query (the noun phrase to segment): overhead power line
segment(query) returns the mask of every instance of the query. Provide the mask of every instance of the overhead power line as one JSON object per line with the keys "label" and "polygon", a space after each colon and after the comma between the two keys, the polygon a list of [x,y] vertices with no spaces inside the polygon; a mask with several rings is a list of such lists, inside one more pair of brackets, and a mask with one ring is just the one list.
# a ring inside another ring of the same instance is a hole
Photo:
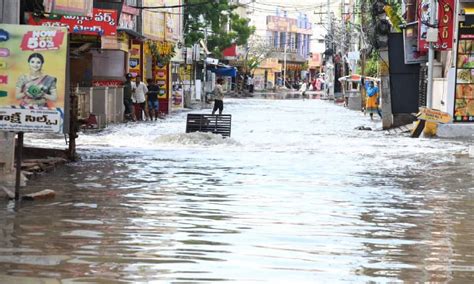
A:
{"label": "overhead power line", "polygon": [[162,9],[175,8],[186,7],[197,6],[205,4],[208,4],[217,3],[213,0],[209,0],[211,1],[205,1],[203,2],[186,4],[174,5],[155,6],[130,6],[137,9]]}

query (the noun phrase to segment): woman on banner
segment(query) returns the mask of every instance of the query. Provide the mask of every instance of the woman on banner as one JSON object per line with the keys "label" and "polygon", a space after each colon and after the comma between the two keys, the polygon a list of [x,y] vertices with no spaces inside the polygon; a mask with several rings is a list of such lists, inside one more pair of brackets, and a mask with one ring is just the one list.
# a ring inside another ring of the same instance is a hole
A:
{"label": "woman on banner", "polygon": [[20,106],[35,106],[52,108],[54,107],[54,103],[57,99],[57,88],[56,86],[57,78],[42,73],[42,69],[44,62],[44,57],[39,53],[33,53],[28,58],[29,74],[24,74],[19,77],[16,84],[16,98],[20,100]]}

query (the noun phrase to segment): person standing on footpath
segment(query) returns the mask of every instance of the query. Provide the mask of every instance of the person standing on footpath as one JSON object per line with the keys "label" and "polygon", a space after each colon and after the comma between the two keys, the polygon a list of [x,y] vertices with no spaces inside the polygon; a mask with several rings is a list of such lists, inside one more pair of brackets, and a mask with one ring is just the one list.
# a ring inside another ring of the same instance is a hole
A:
{"label": "person standing on footpath", "polygon": [[134,111],[133,106],[132,96],[133,82],[131,81],[132,75],[128,72],[125,76],[126,80],[124,84],[123,85],[123,101],[125,109],[124,114],[126,120],[130,120],[134,121],[136,120]]}
{"label": "person standing on footpath", "polygon": [[376,113],[382,118],[378,104],[379,90],[377,86],[376,87],[373,81],[370,81],[366,82],[364,78],[360,79],[365,86],[367,92],[366,109],[365,111],[369,113],[371,120],[373,120],[373,116],[374,112],[378,112]]}
{"label": "person standing on footpath", "polygon": [[224,95],[222,83],[223,83],[223,79],[222,78],[218,78],[220,79],[217,79],[217,83],[214,89],[214,106],[212,111],[212,115],[214,115],[217,109],[218,111],[219,109],[219,115],[221,115],[224,107],[223,105],[223,101]]}
{"label": "person standing on footpath", "polygon": [[254,90],[253,90],[254,88],[254,84],[253,75],[249,75],[247,80],[248,90],[250,94],[252,94]]}
{"label": "person standing on footpath", "polygon": [[159,102],[158,97],[160,89],[160,86],[156,84],[155,83],[152,79],[147,80],[148,84],[148,88],[147,99],[148,109],[150,120],[153,120],[153,117],[155,121],[160,117],[159,114]]}
{"label": "person standing on footpath", "polygon": [[146,98],[145,96],[148,91],[148,89],[146,85],[141,81],[141,78],[138,74],[135,79],[135,85],[133,90],[134,90],[132,98],[134,102],[136,111],[138,112],[136,116],[138,120],[142,120],[143,118],[143,111],[145,114],[145,119],[147,122],[148,118],[148,113],[146,109]]}

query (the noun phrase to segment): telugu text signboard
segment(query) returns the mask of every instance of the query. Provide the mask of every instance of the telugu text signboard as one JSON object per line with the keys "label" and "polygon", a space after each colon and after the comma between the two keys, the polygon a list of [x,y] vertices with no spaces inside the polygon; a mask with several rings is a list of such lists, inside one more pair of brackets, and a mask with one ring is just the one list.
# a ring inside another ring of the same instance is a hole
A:
{"label": "telugu text signboard", "polygon": [[418,119],[420,119],[432,122],[443,123],[447,123],[451,121],[451,117],[448,113],[438,110],[424,107],[420,107],[419,109],[420,111],[418,115],[417,114]]}
{"label": "telugu text signboard", "polygon": [[[446,0],[438,3],[438,41],[433,43],[433,48],[437,50],[446,50],[452,48],[454,28],[454,20],[455,0]],[[425,52],[429,51],[429,42],[427,41],[427,37],[431,12],[430,4],[430,0],[418,0],[420,9],[418,21],[419,30],[418,35],[418,51]]]}
{"label": "telugu text signboard", "polygon": [[117,34],[117,11],[106,9],[98,9],[94,8],[93,16],[89,17],[81,16],[63,16],[50,14],[47,18],[39,18],[35,17],[30,13],[26,14],[28,25],[37,25],[49,27],[67,27],[70,33],[90,35],[112,36]]}
{"label": "telugu text signboard", "polygon": [[63,28],[57,28],[36,26],[0,24],[0,131],[47,132],[62,133],[64,129],[66,77],[67,41],[67,30]]}

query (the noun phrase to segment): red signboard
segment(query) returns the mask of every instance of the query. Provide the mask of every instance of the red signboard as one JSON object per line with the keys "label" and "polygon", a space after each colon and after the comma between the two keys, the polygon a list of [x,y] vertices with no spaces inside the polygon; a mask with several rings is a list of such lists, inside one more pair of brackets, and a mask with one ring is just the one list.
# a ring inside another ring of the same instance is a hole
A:
{"label": "red signboard", "polygon": [[101,9],[93,8],[94,13],[92,17],[78,16],[67,16],[51,15],[47,18],[37,18],[32,16],[32,14],[27,14],[28,22],[29,25],[54,26],[62,26],[67,27],[69,32],[72,33],[94,35],[116,35],[117,25],[117,10]]}
{"label": "red signboard", "polygon": [[66,33],[58,30],[46,30],[42,31],[29,31],[24,35],[20,46],[23,51],[35,51],[54,50],[58,50],[61,46],[65,34]]}
{"label": "red signboard", "polygon": [[123,85],[124,81],[120,80],[93,80],[92,83],[93,86],[113,87],[118,87]]}
{"label": "red signboard", "polygon": [[[435,50],[446,50],[452,48],[454,28],[454,15],[455,4],[453,0],[438,1],[438,42],[432,44]],[[419,10],[420,10],[418,22],[419,22],[419,32],[418,51],[424,52],[429,50],[429,44],[426,40],[427,32],[429,27],[425,23],[429,22],[431,10],[429,7],[429,0],[419,0]]]}
{"label": "red signboard", "polygon": [[223,50],[223,52],[222,52],[224,57],[236,57],[237,55],[237,47],[235,43],[229,47]]}

